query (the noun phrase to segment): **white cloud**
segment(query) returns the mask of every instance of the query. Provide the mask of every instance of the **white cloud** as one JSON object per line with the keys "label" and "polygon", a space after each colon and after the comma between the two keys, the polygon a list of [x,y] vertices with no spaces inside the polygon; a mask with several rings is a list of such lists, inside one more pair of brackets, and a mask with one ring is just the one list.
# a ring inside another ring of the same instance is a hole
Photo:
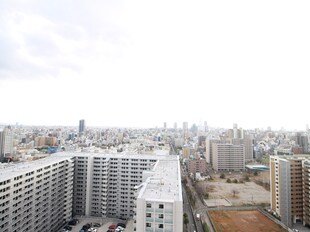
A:
{"label": "white cloud", "polygon": [[[0,98],[10,94],[10,87],[15,91],[15,97],[4,104],[11,109],[2,115],[2,122],[13,120],[28,123],[35,123],[43,118],[46,124],[74,124],[80,118],[86,118],[88,125],[161,126],[164,120],[172,125],[174,121],[188,121],[193,123],[202,120],[209,121],[210,125],[231,127],[234,122],[245,128],[264,127],[271,126],[275,128],[285,127],[303,129],[308,120],[306,116],[307,80],[309,76],[310,33],[307,29],[310,19],[308,2],[261,1],[257,2],[241,1],[223,1],[217,2],[195,1],[129,1],[113,2],[97,1],[91,5],[85,1],[67,2],[62,5],[47,1],[43,3],[34,0],[32,4],[23,4],[18,1],[2,6],[3,16],[0,22],[0,40],[8,46],[0,48],[8,58],[0,60]],[[52,102],[57,105],[57,111],[29,113],[27,119],[18,114],[15,105],[25,95],[29,96],[30,91],[31,100],[27,109],[46,104],[46,100],[36,96],[48,95]],[[297,109],[303,109],[303,114],[296,115]]]}

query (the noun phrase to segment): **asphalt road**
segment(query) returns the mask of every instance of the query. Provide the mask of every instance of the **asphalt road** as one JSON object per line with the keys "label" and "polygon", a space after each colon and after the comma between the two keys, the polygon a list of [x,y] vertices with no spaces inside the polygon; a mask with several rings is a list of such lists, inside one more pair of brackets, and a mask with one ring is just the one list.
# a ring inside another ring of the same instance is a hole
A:
{"label": "asphalt road", "polygon": [[186,232],[184,231],[192,232],[197,231],[195,226],[193,213],[185,190],[183,186],[182,188],[183,202],[183,212],[187,214],[188,215],[189,223],[187,224],[187,228],[188,230],[185,229],[186,225],[184,225],[183,231]]}

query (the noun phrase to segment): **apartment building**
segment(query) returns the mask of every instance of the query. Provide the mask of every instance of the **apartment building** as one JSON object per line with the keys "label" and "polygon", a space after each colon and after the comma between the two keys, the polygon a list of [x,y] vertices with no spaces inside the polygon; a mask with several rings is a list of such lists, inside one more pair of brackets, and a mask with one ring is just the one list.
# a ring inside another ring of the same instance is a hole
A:
{"label": "apartment building", "polygon": [[303,183],[303,224],[306,225],[310,225],[310,161],[306,159],[302,161],[302,165],[303,169],[302,173]]}
{"label": "apartment building", "polygon": [[213,143],[224,143],[224,142],[218,139],[206,139],[206,152],[205,154],[206,162],[212,166],[213,165],[212,162],[213,155],[212,146]]}
{"label": "apartment building", "polygon": [[118,153],[112,154],[90,153],[59,153],[55,156],[64,156],[73,157],[75,165],[73,204],[73,215],[98,216],[106,217],[131,218],[134,216],[135,200],[135,187],[143,183],[143,172],[152,170],[155,163],[161,160],[168,160],[174,156],[164,155],[158,155]]}
{"label": "apartment building", "polygon": [[182,194],[179,162],[177,158],[172,159],[159,160],[151,171],[143,173],[144,180],[142,184],[137,187],[136,216],[134,217],[136,220],[135,229],[136,231],[155,232],[178,232],[183,231],[183,213]]}
{"label": "apartment building", "polygon": [[49,232],[58,231],[63,222],[70,219],[72,215],[73,172],[74,166],[72,159],[65,157],[50,157],[40,160],[34,161],[30,163],[24,163],[12,165],[8,164],[0,166],[0,231],[5,232],[36,231]]}
{"label": "apartment building", "polygon": [[286,156],[288,157],[270,156],[270,185],[271,203],[271,207],[272,211],[277,213],[281,217],[281,221],[286,225],[290,227],[292,224],[303,220],[303,206],[304,202],[303,193],[303,169],[302,167],[304,158],[300,157]]}
{"label": "apartment building", "polygon": [[244,146],[242,145],[235,145],[226,143],[224,144],[216,143],[212,143],[212,166],[214,170],[219,171],[237,171],[244,170],[245,168],[245,161]]}
{"label": "apartment building", "polygon": [[[27,231],[42,231],[50,232],[57,231],[63,223],[75,215],[103,217],[134,218],[136,204],[135,187],[146,181],[145,175],[157,165],[159,172],[166,173],[171,181],[163,181],[170,186],[162,190],[167,191],[166,195],[172,197],[175,188],[174,183],[181,187],[178,156],[118,153],[113,154],[93,153],[76,153],[65,152],[54,154],[50,157],[28,163],[22,163],[2,168],[0,174],[0,231],[8,232]],[[180,231],[171,229],[174,223],[182,223],[182,192],[178,190],[181,203],[181,209],[177,208],[167,216],[167,230],[159,231]],[[174,170],[173,165],[178,169],[173,174],[163,171],[165,163],[169,164],[170,171]],[[174,198],[170,201],[171,205],[167,203],[166,208],[174,207]],[[173,216],[173,224],[169,218]],[[181,218],[177,217],[180,211]],[[141,219],[137,218],[137,223]]]}
{"label": "apartment building", "polygon": [[206,160],[198,157],[193,157],[186,161],[186,163],[188,172],[191,173],[195,174],[198,173],[205,175],[207,171],[207,165]]}

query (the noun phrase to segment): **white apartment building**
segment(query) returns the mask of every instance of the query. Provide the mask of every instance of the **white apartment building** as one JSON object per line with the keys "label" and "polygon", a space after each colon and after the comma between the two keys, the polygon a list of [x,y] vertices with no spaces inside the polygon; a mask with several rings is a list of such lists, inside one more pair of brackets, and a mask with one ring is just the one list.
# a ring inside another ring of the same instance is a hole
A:
{"label": "white apartment building", "polygon": [[226,144],[212,143],[212,165],[214,170],[219,171],[235,171],[244,170],[245,168],[245,156],[244,145],[240,145]]}
{"label": "white apartment building", "polygon": [[0,232],[18,232],[35,231],[50,232],[57,231],[64,221],[69,220],[72,216],[73,170],[73,162],[71,158],[54,157],[51,157],[40,160],[34,161],[30,163],[25,163],[9,165],[4,165],[0,166]]}
{"label": "white apartment building", "polygon": [[[181,186],[178,156],[117,153],[113,154],[97,153],[77,153],[63,152],[54,154],[50,157],[27,163],[17,164],[10,167],[2,168],[0,174],[0,231],[6,232],[23,231],[42,231],[50,232],[57,231],[62,224],[73,216],[78,215],[102,217],[133,218],[135,214],[135,187],[143,183],[143,176],[147,175],[148,171],[153,170],[154,166],[158,166],[158,171],[165,163],[170,164],[165,172],[163,167],[161,173],[166,173],[169,178],[162,187],[168,184],[169,188],[162,188],[163,193],[173,198],[164,200],[159,196],[159,201],[167,202],[166,209],[174,209],[166,221],[169,225],[165,226],[166,230],[155,230],[159,231],[181,231],[177,229],[171,230],[175,223],[182,224],[182,195],[180,189],[176,189],[175,185]],[[177,194],[174,198],[173,191]],[[156,199],[153,195],[150,199]]]}
{"label": "white apartment building", "polygon": [[[164,161],[173,159],[178,167],[177,156],[170,156],[163,152],[159,151],[152,154],[139,154],[117,153],[113,154],[91,153],[58,153],[57,156],[65,156],[72,157],[75,161],[74,189],[73,202],[73,215],[98,216],[106,217],[129,218],[133,218],[135,205],[135,187],[143,183],[143,172],[152,170],[155,164],[160,160]],[[174,181],[179,180],[177,177]]]}
{"label": "white apartment building", "polygon": [[177,157],[165,160],[159,160],[151,171],[143,173],[144,181],[137,189],[138,193],[136,207],[136,223],[135,225],[136,231],[151,232],[178,232],[183,231],[183,211],[180,169]]}

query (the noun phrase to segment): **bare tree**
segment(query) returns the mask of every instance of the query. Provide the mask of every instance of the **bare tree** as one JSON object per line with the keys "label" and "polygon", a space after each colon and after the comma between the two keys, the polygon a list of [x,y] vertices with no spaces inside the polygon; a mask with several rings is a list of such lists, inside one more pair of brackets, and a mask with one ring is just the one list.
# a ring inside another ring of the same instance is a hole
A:
{"label": "bare tree", "polygon": [[232,189],[233,198],[234,196],[235,198],[238,193],[239,195],[239,191],[238,190],[234,188],[235,189]]}

